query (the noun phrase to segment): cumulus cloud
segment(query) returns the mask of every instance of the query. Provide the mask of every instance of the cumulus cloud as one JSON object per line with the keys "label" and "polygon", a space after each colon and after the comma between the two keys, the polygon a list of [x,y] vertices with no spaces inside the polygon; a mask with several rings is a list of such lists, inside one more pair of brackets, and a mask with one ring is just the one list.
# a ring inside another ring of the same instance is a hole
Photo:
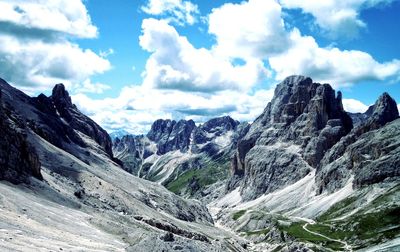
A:
{"label": "cumulus cloud", "polygon": [[265,90],[260,90],[252,94],[245,94],[235,91],[222,91],[214,94],[198,93],[189,93],[177,90],[169,90],[149,89],[143,86],[130,86],[123,89],[118,97],[114,99],[109,98],[100,100],[92,99],[83,94],[77,94],[72,97],[74,103],[85,113],[90,116],[109,131],[124,129],[135,134],[145,133],[149,130],[150,126],[155,120],[160,118],[171,119],[193,119],[197,122],[203,122],[213,117],[224,115],[229,115],[236,119],[246,121],[251,121],[262,112],[266,104],[272,99],[273,93],[273,89]]}
{"label": "cumulus cloud", "polygon": [[[260,88],[260,82],[265,86],[279,81],[292,74],[310,75],[314,80],[333,84],[336,88],[355,84],[367,80],[383,80],[399,77],[400,64],[398,60],[380,63],[366,52],[354,50],[343,50],[333,47],[320,47],[313,37],[304,35],[295,27],[289,29],[285,24],[281,7],[276,0],[251,0],[237,4],[225,4],[218,8],[213,9],[209,17],[209,33],[215,37],[215,44],[209,48],[197,48],[191,44],[187,37],[180,35],[169,20],[145,19],[142,23],[142,34],[139,39],[141,47],[150,53],[143,74],[143,83],[138,86],[125,88],[118,99],[104,101],[103,106],[97,101],[84,96],[78,96],[74,98],[79,107],[83,107],[87,104],[96,103],[88,106],[93,107],[94,111],[87,111],[97,120],[110,130],[127,127],[132,133],[145,133],[156,118],[193,119],[198,122],[202,122],[212,117],[230,114],[234,119],[252,121],[260,114],[273,95],[272,89],[253,91]],[[356,100],[344,99],[344,107],[350,112],[364,112],[367,106]]]}
{"label": "cumulus cloud", "polygon": [[274,0],[251,0],[238,4],[227,3],[220,7],[213,10],[209,17],[209,33],[215,35],[217,43],[214,50],[218,53],[228,57],[253,58],[267,57],[276,54],[281,53],[289,47],[290,43],[289,37],[285,27],[284,21],[281,17],[281,6]]}
{"label": "cumulus cloud", "polygon": [[[56,83],[62,82],[70,88],[77,88],[82,84],[87,87],[81,87],[88,91],[89,79],[92,75],[104,73],[112,67],[103,52],[99,55],[89,49],[82,49],[75,43],[71,42],[71,38],[93,38],[97,36],[97,29],[91,22],[86,9],[81,0],[58,0],[54,1],[30,0],[6,1],[0,3],[1,14],[0,19],[0,74],[3,78],[29,93],[34,93],[38,90],[42,91],[50,88]],[[92,83],[90,88],[98,93],[100,86],[95,87]],[[106,54],[111,52],[107,50]]]}
{"label": "cumulus cloud", "polygon": [[8,23],[11,28],[13,25],[16,31],[18,27],[24,27],[37,30],[58,32],[84,38],[92,38],[97,36],[97,28],[92,23],[85,7],[81,0],[55,0],[51,1],[43,0],[2,0],[0,3],[0,7],[1,11],[0,20],[2,26]]}
{"label": "cumulus cloud", "polygon": [[283,53],[269,58],[271,68],[276,71],[277,79],[282,79],[291,74],[300,74],[310,76],[317,81],[330,83],[335,87],[351,86],[356,83],[369,80],[377,80],[382,81],[391,78],[398,78],[400,75],[400,61],[396,59],[388,62],[380,63],[375,60],[371,55],[365,52],[354,50],[341,50],[335,47],[331,47],[321,48],[312,36],[302,36],[298,30],[294,29],[291,33],[290,37],[293,42],[293,46]]}
{"label": "cumulus cloud", "polygon": [[364,9],[372,7],[381,4],[389,4],[395,0],[362,0],[340,1],[326,1],[304,0],[279,0],[283,7],[293,9],[300,9],[304,12],[310,14],[315,18],[317,25],[325,31],[333,38],[340,38],[344,36],[351,38],[357,37],[359,33],[360,29],[364,28],[368,25],[360,18],[360,12]]}
{"label": "cumulus cloud", "polygon": [[369,106],[365,105],[365,104],[358,100],[352,99],[344,99],[342,100],[343,106],[345,111],[353,113],[363,113],[367,111]]}
{"label": "cumulus cloud", "polygon": [[243,65],[234,65],[231,60],[220,56],[213,51],[203,48],[196,49],[185,37],[179,35],[175,28],[163,20],[149,19],[144,19],[142,25],[143,34],[140,38],[140,44],[143,49],[151,53],[145,68],[143,85],[150,87],[164,89],[173,89],[189,91],[210,92],[214,92],[222,90],[247,90],[266,77],[269,73],[264,67],[262,60],[258,59],[247,59]]}
{"label": "cumulus cloud", "polygon": [[90,76],[98,73],[102,73],[110,68],[110,63],[106,59],[99,56],[90,50],[83,50],[76,45],[68,42],[47,43],[37,40],[32,40],[24,41],[12,36],[0,35],[0,74],[7,80],[22,88],[30,93],[40,89],[44,90],[50,88],[56,83],[62,82],[69,87],[76,85]]}
{"label": "cumulus cloud", "polygon": [[[216,43],[213,47],[213,54],[222,55],[228,58],[255,59],[268,61],[271,69],[274,73],[277,81],[283,80],[287,76],[294,74],[307,75],[318,81],[331,83],[335,87],[349,86],[367,80],[376,80],[380,81],[399,78],[400,66],[400,61],[396,59],[386,62],[378,62],[368,53],[356,50],[342,50],[336,47],[321,47],[312,36],[303,36],[297,27],[290,29],[286,28],[280,4],[274,0],[250,0],[237,4],[225,4],[213,10],[209,17],[209,32],[216,36]],[[311,1],[316,5],[324,6],[328,3],[340,5],[331,1]],[[280,1],[285,6],[291,6],[299,1]]]}
{"label": "cumulus cloud", "polygon": [[181,0],[149,0],[147,4],[141,8],[146,13],[158,16],[162,16],[166,18],[166,20],[171,21],[179,25],[183,25],[187,24],[192,25],[197,22],[199,13],[198,6],[189,1]]}
{"label": "cumulus cloud", "polygon": [[[293,74],[307,75],[320,82],[328,82],[337,87],[349,86],[367,80],[400,79],[400,61],[396,59],[386,62],[379,62],[366,52],[354,50],[344,50],[334,47],[321,47],[313,37],[303,35],[296,27],[286,27],[281,4],[286,8],[299,8],[315,17],[317,24],[327,31],[345,30],[350,33],[353,21],[354,33],[365,25],[358,16],[361,9],[385,0],[354,0],[344,3],[305,1],[301,3],[289,0],[250,0],[235,4],[227,3],[213,10],[208,17],[208,33],[215,38],[215,44],[207,48],[198,48],[191,43],[188,38],[179,34],[174,25],[195,24],[199,13],[197,5],[185,0],[149,0],[142,10],[161,19],[148,18],[143,20],[139,45],[150,54],[142,74],[143,81],[140,85],[124,87],[118,98],[94,99],[84,93],[101,93],[110,88],[108,85],[91,81],[91,76],[103,73],[112,67],[107,58],[113,52],[112,48],[98,53],[80,48],[72,39],[97,37],[97,29],[92,23],[82,0],[57,0],[49,2],[42,0],[1,1],[0,34],[0,75],[26,91],[45,90],[55,83],[64,82],[74,94],[73,100],[79,108],[108,130],[126,129],[132,133],[146,133],[153,121],[160,118],[183,119],[193,119],[199,123],[216,116],[229,115],[238,120],[252,121],[261,113],[273,95],[273,89],[259,89]],[[343,99],[345,110],[352,112],[364,112],[368,106],[357,100]],[[332,7],[333,14],[329,15],[328,7]],[[61,17],[54,21],[54,15]],[[346,9],[354,10],[353,14]],[[347,30],[342,28],[346,24]]]}
{"label": "cumulus cloud", "polygon": [[107,90],[111,89],[112,88],[108,85],[97,82],[95,83],[91,83],[93,82],[89,79],[86,79],[82,84],[82,85],[75,89],[74,92],[77,93],[93,93],[100,94]]}

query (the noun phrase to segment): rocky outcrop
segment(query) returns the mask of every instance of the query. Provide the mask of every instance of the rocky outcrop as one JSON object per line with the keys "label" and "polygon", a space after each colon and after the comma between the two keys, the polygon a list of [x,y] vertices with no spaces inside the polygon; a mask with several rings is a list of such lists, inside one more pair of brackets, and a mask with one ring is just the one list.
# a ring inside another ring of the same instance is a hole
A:
{"label": "rocky outcrop", "polygon": [[[9,85],[8,83],[0,79],[0,87],[3,91],[4,97],[4,101],[14,113],[20,115],[26,122],[28,128],[52,144],[60,148],[81,159],[85,160],[85,153],[83,149],[87,148],[92,140],[98,144],[98,151],[103,152],[109,157],[113,158],[112,149],[112,143],[108,133],[88,117],[84,115],[73,105],[70,97],[63,84],[57,84],[52,91],[52,95],[48,97],[42,93],[37,97],[30,97]],[[113,159],[117,163],[119,160]]]}
{"label": "rocky outcrop", "polygon": [[63,84],[57,84],[53,89],[51,99],[53,102],[55,107],[59,113],[62,118],[74,129],[85,134],[97,142],[100,146],[104,148],[105,152],[111,157],[113,157],[112,150],[112,142],[110,137],[107,132],[91,119],[84,115],[72,104],[71,99]]}
{"label": "rocky outcrop", "polygon": [[273,98],[264,111],[251,126],[247,134],[238,143],[237,149],[232,161],[232,171],[233,177],[228,186],[228,190],[238,185],[238,181],[243,180],[241,192],[244,199],[253,199],[266,192],[273,191],[293,183],[306,175],[311,169],[318,166],[326,151],[330,148],[352,129],[352,120],[343,109],[340,92],[336,95],[330,85],[315,83],[309,78],[301,76],[290,76],[277,86]]}
{"label": "rocky outcrop", "polygon": [[216,137],[220,136],[228,131],[234,130],[235,131],[240,122],[233,120],[231,117],[227,116],[223,116],[225,117],[220,117],[211,119],[198,127],[195,131],[193,135],[193,139],[195,144],[203,144],[211,140]]}
{"label": "rocky outcrop", "polygon": [[319,194],[325,191],[332,192],[343,186],[354,175],[354,180],[353,184],[357,187],[380,182],[388,178],[394,178],[399,176],[398,168],[399,138],[399,113],[395,102],[386,92],[378,98],[375,104],[368,109],[362,116],[365,119],[347,135],[344,137],[327,152],[318,168],[316,178]]}
{"label": "rocky outcrop", "polygon": [[122,161],[122,168],[132,174],[138,174],[139,170],[143,164],[143,160],[152,155],[155,154],[155,150],[152,145],[146,137],[142,135],[138,136],[126,135],[121,138],[122,139],[116,138],[113,143],[113,152],[116,158]]}
{"label": "rocky outcrop", "polygon": [[42,180],[42,176],[40,171],[41,165],[37,154],[33,146],[28,142],[26,132],[25,124],[23,120],[6,108],[1,99],[1,89],[0,92],[0,130],[1,134],[0,143],[0,180],[6,180],[15,183],[26,182],[30,175]]}
{"label": "rocky outcrop", "polygon": [[391,98],[389,94],[385,92],[381,95],[373,106],[371,106],[365,114],[369,117],[365,124],[361,125],[360,129],[363,132],[367,132],[371,130],[377,129],[398,118],[399,114],[396,102]]}
{"label": "rocky outcrop", "polygon": [[188,150],[190,143],[190,137],[193,130],[196,126],[193,120],[181,120],[177,122],[173,120],[163,120],[161,119],[154,122],[149,133],[148,132],[147,136],[150,140],[157,143],[157,154],[161,155],[174,150],[179,150],[184,151]]}

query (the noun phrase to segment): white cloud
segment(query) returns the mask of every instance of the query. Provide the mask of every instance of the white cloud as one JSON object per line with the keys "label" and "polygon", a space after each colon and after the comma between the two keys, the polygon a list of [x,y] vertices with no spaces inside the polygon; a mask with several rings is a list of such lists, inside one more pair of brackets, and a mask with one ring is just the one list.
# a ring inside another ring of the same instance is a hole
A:
{"label": "white cloud", "polygon": [[217,43],[214,48],[216,52],[227,57],[254,58],[262,58],[279,53],[281,53],[289,47],[290,41],[287,33],[285,29],[284,21],[281,17],[281,6],[274,0],[251,0],[238,4],[227,3],[220,7],[213,10],[209,17],[209,33],[216,36]]}
{"label": "white cloud", "polygon": [[1,13],[0,18],[0,22],[6,22],[10,24],[31,29],[48,30],[64,33],[83,38],[92,38],[97,36],[97,28],[91,24],[90,18],[84,5],[81,0],[54,0],[50,1],[46,0],[1,0],[0,5]]}
{"label": "white cloud", "polygon": [[[102,102],[90,100],[98,105],[90,105],[95,110],[89,112],[108,129],[127,128],[133,133],[145,133],[156,118],[193,119],[198,122],[202,122],[211,117],[229,115],[236,119],[252,121],[260,114],[273,95],[273,90],[251,91],[262,81],[270,81],[270,71],[274,72],[276,81],[280,81],[289,75],[295,74],[310,75],[315,81],[328,82],[337,87],[347,86],[367,80],[383,80],[399,77],[399,60],[380,63],[367,53],[355,50],[347,51],[332,47],[321,48],[313,37],[302,35],[297,28],[286,29],[281,8],[275,0],[251,0],[238,4],[225,4],[219,8],[213,10],[209,17],[209,33],[215,35],[216,43],[209,49],[195,47],[166,20],[143,19],[140,46],[150,53],[143,75],[143,81],[141,85],[124,89],[119,98]],[[348,111],[361,112],[368,107],[357,100],[344,99],[344,106]],[[83,108],[85,99],[77,97],[78,106]],[[265,69],[264,64],[268,60],[270,70]],[[235,64],[238,59],[244,64]],[[130,118],[125,124],[123,118]]]}
{"label": "white cloud", "polygon": [[56,0],[52,1],[36,0],[5,0],[0,2],[1,13],[0,18],[0,75],[5,79],[28,93],[34,93],[38,90],[42,92],[51,88],[54,84],[62,82],[69,88],[80,88],[80,90],[99,92],[107,87],[103,85],[90,83],[90,76],[103,73],[111,68],[111,63],[105,58],[113,52],[112,49],[98,54],[89,49],[82,49],[70,39],[83,38],[93,38],[97,36],[97,28],[92,24],[86,8],[81,0]]}
{"label": "white cloud", "polygon": [[365,105],[365,104],[358,100],[352,99],[344,99],[342,100],[343,106],[345,111],[353,113],[362,113],[366,112],[369,106]]}
{"label": "white cloud", "polygon": [[187,24],[192,25],[197,22],[197,17],[199,13],[198,6],[189,1],[181,0],[149,0],[146,6],[143,6],[142,9],[145,12],[152,15],[163,16],[167,16],[165,20],[171,21],[179,25],[183,25]]}
{"label": "white cloud", "polygon": [[224,115],[229,115],[236,119],[247,121],[251,121],[262,112],[266,104],[272,99],[273,93],[273,89],[267,90],[261,90],[252,95],[234,91],[224,91],[212,94],[198,93],[191,93],[175,90],[166,90],[148,89],[143,86],[132,86],[123,88],[118,98],[112,99],[109,98],[101,100],[92,99],[83,94],[79,94],[72,96],[73,101],[78,107],[82,111],[108,130],[125,129],[132,133],[138,134],[147,132],[154,121],[159,118],[170,119],[193,119],[197,122],[203,122],[213,117]]}
{"label": "white cloud", "polygon": [[230,60],[215,54],[214,51],[203,48],[197,49],[188,41],[186,37],[180,36],[176,30],[164,20],[149,19],[145,19],[142,24],[143,34],[140,38],[140,44],[142,48],[152,53],[147,61],[144,76],[143,86],[165,89],[176,89],[189,91],[212,92],[223,90],[247,90],[266,77],[268,73],[264,67],[262,61],[257,59],[249,59],[242,65],[234,66]]}
{"label": "white cloud", "polygon": [[104,51],[100,51],[99,54],[101,57],[105,58],[109,56],[114,54],[114,49],[110,48],[108,50]]}
{"label": "white cloud", "polygon": [[356,83],[368,80],[377,80],[382,81],[391,78],[398,78],[400,75],[400,61],[396,59],[388,62],[380,63],[375,60],[370,54],[361,51],[353,50],[343,50],[333,47],[321,48],[312,36],[302,36],[298,30],[294,29],[291,33],[291,39],[293,42],[293,46],[285,52],[279,55],[268,58],[272,69],[276,71],[277,79],[281,80],[289,75],[296,74],[311,76],[314,80],[322,82],[329,83],[335,87],[351,86]]}
{"label": "white cloud", "polygon": [[[380,63],[367,53],[355,50],[343,50],[333,47],[320,47],[313,37],[302,35],[297,28],[288,29],[284,23],[281,7],[275,0],[251,0],[238,4],[225,4],[213,10],[209,17],[209,33],[215,36],[216,42],[210,49],[194,47],[185,36],[180,35],[168,20],[144,19],[142,25],[142,34],[140,38],[140,46],[150,53],[143,75],[143,84],[124,88],[117,99],[93,100],[82,94],[74,96],[74,100],[81,109],[90,108],[86,111],[98,122],[109,130],[124,128],[133,133],[145,133],[153,121],[159,118],[190,119],[201,122],[215,116],[230,115],[235,119],[252,121],[261,113],[273,95],[273,89],[253,91],[261,81],[268,81],[272,70],[277,82],[289,75],[296,74],[308,75],[317,81],[330,83],[336,87],[349,86],[367,80],[386,80],[392,78],[399,78],[400,62],[396,60]],[[359,101],[351,99],[343,99],[345,110],[353,112],[364,112],[368,107]],[[160,9],[153,9],[152,14],[165,13]],[[266,69],[263,64],[268,61],[270,70]],[[235,64],[238,59],[244,64]]]}
{"label": "white cloud", "polygon": [[279,0],[283,7],[292,9],[300,8],[304,12],[312,15],[315,19],[317,24],[333,38],[340,38],[344,36],[351,38],[357,37],[361,28],[365,28],[367,25],[360,17],[360,13],[363,9],[372,7],[381,4],[389,4],[395,0],[357,0],[335,1],[327,0],[323,1],[307,0]]}
{"label": "white cloud", "polygon": [[[276,0],[250,0],[239,4],[225,4],[218,8],[213,10],[209,17],[209,32],[216,36],[216,44],[213,48],[213,54],[231,58],[266,60],[276,75],[276,80],[279,81],[290,75],[297,74],[309,76],[317,81],[330,83],[336,87],[350,86],[357,83],[368,80],[377,80],[381,81],[393,78],[400,78],[400,61],[396,59],[381,63],[377,61],[368,53],[355,50],[341,50],[335,47],[320,47],[313,37],[302,35],[296,27],[289,31],[285,27],[281,7]],[[331,1],[311,1],[316,5],[324,6],[328,3],[340,5]],[[286,5],[295,3],[288,0]],[[375,4],[383,1],[377,0]]]}
{"label": "white cloud", "polygon": [[4,35],[0,35],[0,74],[8,81],[20,87],[25,91],[31,93],[36,90],[45,90],[52,87],[54,84],[62,82],[69,87],[75,86],[84,81],[92,75],[107,71],[111,67],[109,61],[99,56],[89,49],[83,50],[78,46],[67,41],[52,43],[47,43],[37,40],[21,40],[15,37]]}
{"label": "white cloud", "polygon": [[95,93],[100,94],[107,90],[111,89],[111,87],[107,85],[100,83],[92,83],[90,79],[85,79],[87,80],[83,81],[82,85],[75,89],[74,92],[77,93]]}

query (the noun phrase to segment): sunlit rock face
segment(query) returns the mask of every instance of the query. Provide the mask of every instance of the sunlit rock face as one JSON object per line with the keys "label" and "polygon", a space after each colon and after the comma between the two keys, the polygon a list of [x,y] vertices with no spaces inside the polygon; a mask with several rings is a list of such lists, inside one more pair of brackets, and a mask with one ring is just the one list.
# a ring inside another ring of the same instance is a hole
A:
{"label": "sunlit rock face", "polygon": [[314,83],[311,78],[300,76],[290,76],[281,83],[277,85],[273,99],[267,106],[264,111],[251,126],[248,133],[240,140],[232,162],[232,171],[233,177],[228,188],[229,189],[237,185],[240,179],[242,183],[242,196],[246,199],[253,199],[266,192],[270,192],[293,183],[308,174],[312,168],[317,168],[326,151],[330,148],[352,129],[352,121],[348,114],[343,110],[341,93],[336,94],[330,85]]}

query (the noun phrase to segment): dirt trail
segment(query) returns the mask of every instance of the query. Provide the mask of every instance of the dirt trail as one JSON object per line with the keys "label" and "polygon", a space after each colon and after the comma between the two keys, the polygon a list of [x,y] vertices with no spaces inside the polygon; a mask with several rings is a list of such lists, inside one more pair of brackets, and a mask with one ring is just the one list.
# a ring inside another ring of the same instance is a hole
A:
{"label": "dirt trail", "polygon": [[314,235],[316,235],[331,241],[337,242],[343,244],[343,247],[344,251],[353,251],[350,245],[344,241],[343,241],[336,239],[331,238],[319,233],[311,231],[312,230],[307,229],[308,224],[311,224],[309,223],[305,223],[302,227],[305,231],[310,233]]}

